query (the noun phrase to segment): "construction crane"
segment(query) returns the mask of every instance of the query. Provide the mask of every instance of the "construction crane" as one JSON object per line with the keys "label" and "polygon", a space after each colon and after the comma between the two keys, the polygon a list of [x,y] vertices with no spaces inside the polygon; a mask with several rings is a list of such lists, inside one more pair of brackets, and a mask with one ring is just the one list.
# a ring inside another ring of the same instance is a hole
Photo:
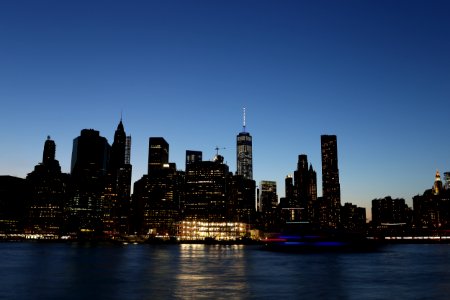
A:
{"label": "construction crane", "polygon": [[216,146],[215,151],[216,149],[216,156],[220,155],[219,154],[219,150],[223,150],[227,148],[223,147]]}

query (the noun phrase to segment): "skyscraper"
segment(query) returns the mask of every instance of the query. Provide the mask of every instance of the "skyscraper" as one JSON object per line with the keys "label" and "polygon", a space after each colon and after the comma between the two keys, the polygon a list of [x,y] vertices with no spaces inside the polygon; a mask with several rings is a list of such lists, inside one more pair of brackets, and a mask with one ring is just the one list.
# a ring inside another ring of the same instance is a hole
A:
{"label": "skyscraper", "polygon": [[223,156],[217,155],[213,161],[204,161],[198,160],[187,165],[185,180],[185,215],[188,219],[213,222],[222,222],[228,219],[227,210],[229,203],[229,167],[225,164]]}
{"label": "skyscraper", "polygon": [[152,170],[156,169],[160,169],[164,167],[164,165],[169,163],[169,145],[166,140],[162,137],[149,137],[149,144],[148,167],[148,174],[150,174]]}
{"label": "skyscraper", "polygon": [[288,208],[289,207],[294,207],[294,203],[295,201],[294,199],[295,195],[295,191],[293,183],[293,179],[291,175],[287,175],[285,179],[285,198],[287,201]]}
{"label": "skyscraper", "polygon": [[91,129],[83,129],[80,136],[74,139],[73,144],[71,167],[71,175],[80,178],[93,177],[97,178],[106,175],[108,167],[110,151],[110,146],[106,138],[100,136],[99,131]]}
{"label": "skyscraper", "polygon": [[260,196],[259,194],[260,202],[260,211],[264,213],[269,213],[275,211],[277,207],[278,203],[277,186],[275,181],[261,181],[260,184]]}
{"label": "skyscraper", "polygon": [[246,179],[253,179],[253,172],[252,149],[252,137],[246,130],[246,120],[245,109],[244,107],[243,120],[243,131],[237,135],[237,169],[236,174],[241,175]]}
{"label": "skyscraper", "polygon": [[294,173],[294,192],[295,196],[293,201],[291,207],[302,208],[301,221],[307,221],[312,222],[314,215],[314,209],[313,209],[315,202],[317,199],[317,190],[316,173],[310,164],[308,168],[308,162],[307,155],[303,154],[298,156],[298,160],[297,169]]}
{"label": "skyscraper", "polygon": [[308,206],[309,180],[309,173],[307,155],[303,154],[298,156],[298,160],[297,169],[294,173],[294,180],[296,195],[297,200],[294,207],[300,207],[306,210]]}
{"label": "skyscraper", "polygon": [[433,186],[433,194],[435,195],[439,195],[441,192],[443,188],[443,186],[440,175],[439,171],[437,170],[436,172],[434,185]]}
{"label": "skyscraper", "polygon": [[340,214],[341,200],[340,193],[339,172],[338,165],[337,142],[336,135],[321,135],[322,175],[322,186],[323,192],[322,192],[324,204],[326,211],[321,213],[323,217],[321,219],[325,226],[334,227],[334,228],[338,226],[340,218]]}
{"label": "skyscraper", "polygon": [[63,217],[63,208],[66,198],[68,175],[61,173],[61,169],[59,163],[55,158],[56,145],[54,141],[47,137],[44,147],[42,163],[35,166],[34,171],[27,175],[27,180],[31,186],[31,198],[28,214],[28,222],[26,228],[27,232],[38,234],[44,234],[56,236],[60,233]]}
{"label": "skyscraper", "polygon": [[450,189],[450,172],[445,172],[444,175],[445,185],[445,189]]}
{"label": "skyscraper", "polygon": [[126,140],[127,139],[122,120],[120,120],[114,135],[114,141],[111,148],[110,169],[113,171],[117,170],[122,167],[124,166],[125,162]]}
{"label": "skyscraper", "polygon": [[71,175],[73,187],[73,195],[71,195],[69,205],[69,231],[81,234],[91,235],[100,233],[103,229],[104,194],[108,175],[110,151],[110,146],[106,138],[100,136],[99,131],[91,129],[83,129],[80,136],[74,139],[73,146],[71,168]]}
{"label": "skyscraper", "polygon": [[186,150],[186,154],[185,169],[186,170],[188,169],[190,164],[194,164],[202,161],[202,152],[200,151]]}
{"label": "skyscraper", "polygon": [[55,161],[56,144],[55,143],[53,140],[51,140],[50,136],[48,136],[46,141],[45,142],[44,147],[42,164],[46,165]]}
{"label": "skyscraper", "polygon": [[181,180],[177,171],[175,163],[169,163],[169,145],[165,139],[161,137],[151,137],[149,140],[149,150],[148,173],[135,183],[133,197],[133,220],[135,231],[145,234],[168,234],[172,235],[176,233],[176,224],[178,217],[181,193]]}
{"label": "skyscraper", "polygon": [[105,204],[105,209],[103,221],[106,226],[106,230],[113,234],[125,234],[128,232],[129,224],[130,202],[131,180],[132,167],[130,163],[130,159],[131,137],[126,135],[123,124],[121,119],[115,132],[114,139],[111,149],[111,154],[109,166],[108,181],[104,196]]}

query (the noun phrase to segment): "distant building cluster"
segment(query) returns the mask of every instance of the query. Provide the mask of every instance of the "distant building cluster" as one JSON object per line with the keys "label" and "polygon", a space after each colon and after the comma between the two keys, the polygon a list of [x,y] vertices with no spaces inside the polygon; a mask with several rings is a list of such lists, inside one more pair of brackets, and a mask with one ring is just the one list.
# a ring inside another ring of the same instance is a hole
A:
{"label": "distant building cluster", "polygon": [[[112,145],[97,130],[85,129],[74,139],[70,174],[62,173],[59,163],[55,158],[56,144],[49,136],[45,142],[42,160],[25,179],[9,176],[0,176],[0,235],[4,238],[24,237],[39,239],[116,239],[129,237],[156,238],[174,238],[187,241],[196,241],[210,239],[222,240],[257,239],[261,233],[281,231],[285,224],[307,224],[322,228],[335,228],[358,232],[367,232],[366,210],[350,203],[341,204],[337,146],[336,135],[321,135],[322,174],[322,197],[317,197],[317,176],[305,153],[298,156],[297,168],[292,175],[285,178],[285,197],[278,200],[276,181],[260,181],[258,187],[253,179],[252,136],[246,130],[245,113],[243,131],[238,134],[236,140],[236,174],[231,173],[217,147],[214,160],[203,160],[202,151],[186,150],[185,171],[179,170],[169,159],[169,143],[162,137],[149,137],[148,172],[135,182],[131,193],[132,168],[130,161],[131,137],[126,135],[122,121],[118,124]],[[371,231],[377,233],[400,228],[446,228],[450,225],[449,188],[450,173],[445,173],[446,185],[442,184],[438,172],[434,187],[423,195],[414,197],[414,212],[407,207],[404,200],[387,198],[373,200]]]}
{"label": "distant building cluster", "polygon": [[375,235],[404,237],[413,236],[449,236],[450,228],[450,172],[444,173],[445,181],[445,185],[442,181],[439,171],[437,171],[435,177],[434,183],[431,188],[427,190],[421,195],[417,195],[413,197],[413,208],[408,207],[404,199],[393,199],[390,197],[372,200],[372,222],[370,228],[371,234]]}

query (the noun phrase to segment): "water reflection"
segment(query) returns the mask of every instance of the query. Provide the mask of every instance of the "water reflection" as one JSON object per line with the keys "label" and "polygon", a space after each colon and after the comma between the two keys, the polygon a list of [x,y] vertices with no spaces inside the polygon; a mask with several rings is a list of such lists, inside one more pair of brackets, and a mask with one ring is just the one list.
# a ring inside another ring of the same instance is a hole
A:
{"label": "water reflection", "polygon": [[82,245],[25,243],[15,244],[1,243],[0,248],[0,299],[284,299],[447,299],[450,291],[450,245],[401,245],[393,246],[382,252],[358,254],[312,254],[302,255],[262,251],[253,246],[174,245],[86,246]]}
{"label": "water reflection", "polygon": [[219,299],[243,299],[248,297],[248,292],[245,269],[247,268],[244,256],[243,246],[235,245],[226,246],[222,245],[206,245],[186,244],[180,246],[180,258],[178,266],[178,272],[175,277],[174,294],[174,298]]}

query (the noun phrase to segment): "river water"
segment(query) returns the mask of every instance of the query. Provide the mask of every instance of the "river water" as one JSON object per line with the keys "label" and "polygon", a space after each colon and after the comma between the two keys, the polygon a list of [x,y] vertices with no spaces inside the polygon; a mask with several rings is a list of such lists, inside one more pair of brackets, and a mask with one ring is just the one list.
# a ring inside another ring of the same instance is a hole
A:
{"label": "river water", "polygon": [[238,246],[185,244],[181,245],[147,245],[99,246],[56,243],[0,243],[0,299],[290,299],[450,299],[450,244],[390,245],[376,252],[370,253],[318,253],[298,254],[263,251],[257,246]]}

